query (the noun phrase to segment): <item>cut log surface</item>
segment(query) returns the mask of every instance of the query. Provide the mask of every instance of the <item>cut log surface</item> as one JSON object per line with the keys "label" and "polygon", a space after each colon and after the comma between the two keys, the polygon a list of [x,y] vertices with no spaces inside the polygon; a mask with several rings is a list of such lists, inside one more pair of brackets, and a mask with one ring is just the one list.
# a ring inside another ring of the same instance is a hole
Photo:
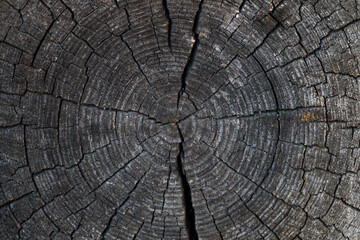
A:
{"label": "cut log surface", "polygon": [[0,239],[226,239],[360,239],[360,2],[356,0],[117,0],[0,0]]}

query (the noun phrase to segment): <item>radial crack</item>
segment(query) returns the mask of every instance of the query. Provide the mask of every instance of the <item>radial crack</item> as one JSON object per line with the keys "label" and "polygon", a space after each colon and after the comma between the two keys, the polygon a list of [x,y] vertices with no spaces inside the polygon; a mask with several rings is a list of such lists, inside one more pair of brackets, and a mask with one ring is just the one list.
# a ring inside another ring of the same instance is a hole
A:
{"label": "radial crack", "polygon": [[[122,41],[126,46],[130,52],[131,56],[133,60],[137,66],[139,70],[146,80],[150,86],[152,86],[150,81],[142,69],[142,68],[140,64],[135,57],[133,49],[131,47],[128,42],[124,39],[123,35],[127,33],[127,32],[132,30],[131,26],[130,17],[129,13],[126,7],[124,7],[123,10],[125,11],[128,24],[128,29],[121,33],[120,36],[120,37]],[[118,7],[120,11],[121,9],[117,1],[115,0],[115,3],[117,7]]]}
{"label": "radial crack", "polygon": [[[118,213],[118,212],[125,204],[129,199],[133,192],[137,189],[138,185],[149,171],[150,171],[151,167],[151,165],[148,170],[144,172],[144,173],[140,178],[135,184],[134,186],[127,195],[127,196],[118,207],[117,206],[114,212],[110,217],[106,224],[104,229],[101,233],[100,235],[100,239],[105,239],[105,237],[109,230],[110,230],[111,224],[114,218]],[[140,229],[139,230],[140,232]]]}
{"label": "radial crack", "polygon": [[[41,47],[42,46],[44,41],[48,35],[55,22],[57,21],[58,17],[54,19],[53,20],[49,26],[46,30],[38,45],[37,46],[37,47],[33,55],[31,62],[31,66],[34,66],[34,62],[36,58]],[[60,13],[59,17],[61,15]]]}
{"label": "radial crack", "polygon": [[172,52],[171,38],[172,28],[172,21],[170,17],[170,13],[167,5],[167,0],[162,0],[163,7],[165,12],[165,16],[168,22],[168,44],[171,54]]}
{"label": "radial crack", "polygon": [[216,223],[216,219],[215,218],[211,212],[207,201],[205,196],[203,192],[203,190],[201,190],[201,191],[203,198],[205,201],[206,206],[210,216],[211,216],[215,227],[217,231],[218,232],[221,239],[222,240],[224,239],[223,236]]}
{"label": "radial crack", "polygon": [[198,49],[199,43],[198,25],[201,12],[204,1],[205,0],[201,0],[199,4],[199,7],[194,20],[192,31],[195,41],[192,47],[190,55],[186,64],[184,68],[184,70],[181,76],[181,88],[178,94],[178,107],[179,105],[180,97],[185,93],[186,89],[186,80],[190,70],[194,62],[195,57]]}
{"label": "radial crack", "polygon": [[198,240],[198,235],[196,229],[195,218],[195,214],[192,202],[191,191],[185,172],[182,162],[182,158],[184,157],[184,143],[185,143],[183,135],[178,124],[176,124],[181,140],[179,144],[179,152],[177,156],[177,168],[181,181],[183,193],[183,198],[185,210],[185,222],[189,240]]}
{"label": "radial crack", "polygon": [[280,240],[280,238],[272,228],[270,228],[270,227],[267,223],[263,221],[257,213],[250,209],[246,202],[245,202],[237,192],[233,191],[239,198],[240,200],[244,205],[247,210],[264,226],[273,234],[276,239]]}
{"label": "radial crack", "polygon": [[145,222],[142,222],[142,223],[139,228],[138,230],[132,239],[134,240],[138,237],[137,236],[140,232]]}

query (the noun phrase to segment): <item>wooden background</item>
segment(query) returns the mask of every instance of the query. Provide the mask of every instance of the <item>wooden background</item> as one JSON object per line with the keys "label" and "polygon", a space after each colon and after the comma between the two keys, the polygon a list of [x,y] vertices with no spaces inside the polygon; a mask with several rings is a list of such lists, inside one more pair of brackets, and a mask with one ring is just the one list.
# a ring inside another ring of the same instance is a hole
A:
{"label": "wooden background", "polygon": [[127,0],[0,0],[0,239],[297,239],[360,239],[360,0]]}

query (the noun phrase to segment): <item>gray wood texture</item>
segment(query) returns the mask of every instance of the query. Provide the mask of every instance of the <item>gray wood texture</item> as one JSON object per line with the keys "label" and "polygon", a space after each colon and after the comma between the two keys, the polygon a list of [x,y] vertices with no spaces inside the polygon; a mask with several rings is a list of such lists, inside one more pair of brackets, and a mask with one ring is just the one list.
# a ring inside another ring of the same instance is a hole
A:
{"label": "gray wood texture", "polygon": [[298,239],[360,239],[360,0],[78,0],[77,0],[0,0],[0,239]]}

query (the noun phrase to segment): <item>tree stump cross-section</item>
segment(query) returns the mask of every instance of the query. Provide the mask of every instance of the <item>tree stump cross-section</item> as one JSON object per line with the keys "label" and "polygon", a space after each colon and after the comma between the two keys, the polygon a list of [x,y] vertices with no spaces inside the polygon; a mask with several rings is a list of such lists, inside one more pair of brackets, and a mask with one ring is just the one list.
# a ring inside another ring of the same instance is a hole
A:
{"label": "tree stump cross-section", "polygon": [[360,2],[352,0],[139,0],[0,0],[0,239],[259,239],[360,239]]}

